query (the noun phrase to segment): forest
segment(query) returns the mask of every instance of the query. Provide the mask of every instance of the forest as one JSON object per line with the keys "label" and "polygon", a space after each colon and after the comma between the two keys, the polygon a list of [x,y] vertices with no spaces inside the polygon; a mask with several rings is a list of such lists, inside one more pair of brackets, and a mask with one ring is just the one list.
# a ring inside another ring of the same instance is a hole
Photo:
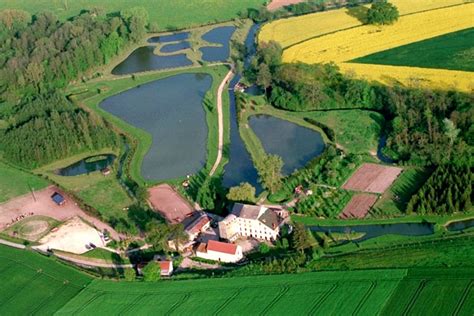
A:
{"label": "forest", "polygon": [[109,126],[102,119],[80,109],[64,97],[63,89],[71,82],[98,75],[91,70],[105,64],[129,44],[137,41],[145,35],[147,24],[147,12],[139,8],[131,8],[117,14],[107,15],[99,10],[83,11],[80,15],[62,23],[51,13],[45,12],[32,16],[27,12],[19,10],[4,10],[0,12],[0,122],[4,122],[0,131],[0,149],[6,158],[21,166],[31,168],[84,151],[113,146],[117,143],[117,137]]}
{"label": "forest", "polygon": [[458,212],[462,212],[469,211],[472,207],[471,202],[474,196],[472,191],[473,175],[473,168],[471,167],[439,166],[435,171],[415,195],[413,195],[407,206],[407,213],[428,214],[452,214]]}

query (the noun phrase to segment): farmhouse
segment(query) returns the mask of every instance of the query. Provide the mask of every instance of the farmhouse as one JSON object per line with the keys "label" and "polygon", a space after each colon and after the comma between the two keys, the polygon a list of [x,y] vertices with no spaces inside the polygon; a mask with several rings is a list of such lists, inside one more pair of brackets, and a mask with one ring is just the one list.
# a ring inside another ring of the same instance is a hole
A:
{"label": "farmhouse", "polygon": [[240,237],[248,237],[263,240],[273,241],[277,239],[281,225],[284,221],[282,214],[282,210],[269,208],[262,206],[247,205],[238,203],[234,205],[231,213],[223,221],[219,222],[219,229],[220,237],[232,241]]}
{"label": "farmhouse", "polygon": [[242,247],[234,244],[210,240],[207,244],[201,243],[198,247],[196,251],[196,256],[206,259],[211,260],[231,263],[240,261],[243,258]]}

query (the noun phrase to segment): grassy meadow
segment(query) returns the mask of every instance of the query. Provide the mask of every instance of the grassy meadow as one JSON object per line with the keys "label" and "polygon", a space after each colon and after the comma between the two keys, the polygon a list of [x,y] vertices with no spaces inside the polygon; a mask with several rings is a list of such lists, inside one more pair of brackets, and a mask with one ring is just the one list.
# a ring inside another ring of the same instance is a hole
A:
{"label": "grassy meadow", "polygon": [[98,8],[106,12],[117,12],[124,9],[140,6],[146,9],[149,15],[150,22],[156,23],[161,31],[187,28],[212,23],[227,21],[232,19],[238,16],[239,12],[247,12],[248,9],[257,9],[265,3],[265,0],[147,0],[136,2],[124,0],[26,0],[19,1],[15,0],[2,0],[0,3],[0,10],[5,9],[22,9],[34,14],[41,11],[51,11],[64,20],[78,14],[84,9]]}
{"label": "grassy meadow", "polygon": [[468,28],[468,29],[455,32],[430,39],[406,45],[377,53],[352,60],[355,63],[388,65],[443,69],[451,70],[470,71],[474,71],[474,28]]}
{"label": "grassy meadow", "polygon": [[8,165],[0,161],[0,203],[7,201],[12,198],[18,196],[25,194],[29,192],[33,189],[35,190],[39,190],[49,185],[48,181],[35,175],[29,173],[15,168]]}

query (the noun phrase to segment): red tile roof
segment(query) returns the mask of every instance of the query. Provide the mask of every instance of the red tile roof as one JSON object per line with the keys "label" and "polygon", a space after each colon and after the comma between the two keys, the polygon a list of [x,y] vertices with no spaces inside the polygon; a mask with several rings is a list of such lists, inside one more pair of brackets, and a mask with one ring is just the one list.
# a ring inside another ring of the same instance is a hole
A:
{"label": "red tile roof", "polygon": [[170,270],[171,262],[172,261],[161,261],[159,262],[161,271],[168,271]]}
{"label": "red tile roof", "polygon": [[207,247],[207,251],[212,251],[230,254],[235,256],[237,249],[237,245],[233,244],[210,240],[208,243]]}

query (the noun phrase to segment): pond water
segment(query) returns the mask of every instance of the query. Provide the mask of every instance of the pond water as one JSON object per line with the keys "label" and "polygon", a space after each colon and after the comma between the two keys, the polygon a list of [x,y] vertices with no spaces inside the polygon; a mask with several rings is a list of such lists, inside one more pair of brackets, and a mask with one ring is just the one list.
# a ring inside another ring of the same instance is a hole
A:
{"label": "pond water", "polygon": [[216,47],[203,47],[199,49],[202,53],[202,60],[209,62],[214,62],[225,61],[229,59],[230,53],[230,40],[233,34],[237,27],[231,26],[224,26],[222,27],[217,27],[206,33],[202,37],[202,39],[208,42],[221,45],[222,46]]}
{"label": "pond water", "polygon": [[472,219],[470,219],[452,222],[446,226],[446,227],[448,231],[461,231],[469,228],[474,227],[474,218]]}
{"label": "pond water", "polygon": [[321,134],[311,129],[298,125],[294,123],[270,116],[266,115],[257,115],[249,118],[249,125],[260,140],[265,151],[269,154],[275,154],[279,156],[283,159],[284,165],[282,171],[285,175],[292,173],[292,172],[305,166],[310,160],[319,155],[324,151],[325,145]]}
{"label": "pond water", "polygon": [[[258,175],[250,156],[240,136],[238,128],[234,88],[239,81],[241,76],[237,75],[230,81],[229,88],[230,112],[230,136],[229,161],[224,168],[224,173],[222,181],[223,186],[227,188],[238,185],[242,182],[248,182],[256,188],[257,194],[263,191],[258,181]],[[255,53],[255,37],[259,27],[257,24],[252,26],[246,38],[245,44],[250,54]],[[247,66],[249,58],[245,62]]]}
{"label": "pond water", "polygon": [[192,74],[187,73],[173,76],[148,83],[108,98],[101,103],[100,107],[128,123],[149,133],[152,137],[152,145],[142,161],[141,174],[146,179],[156,181],[180,177],[195,173],[204,167],[206,160],[206,152],[208,131],[204,109],[202,104],[204,96],[211,86],[212,82],[212,77],[206,74]]}
{"label": "pond water", "polygon": [[394,235],[417,236],[430,235],[434,233],[434,226],[430,223],[400,223],[396,224],[386,224],[364,225],[340,226],[308,226],[309,229],[316,232],[341,233],[347,233],[352,232],[365,233],[365,235],[354,241],[362,241],[376,237],[390,234]]}
{"label": "pond water", "polygon": [[165,53],[171,53],[179,51],[190,48],[191,46],[189,42],[188,41],[184,41],[182,42],[164,45],[165,46],[161,47],[160,52]]}
{"label": "pond water", "polygon": [[185,40],[189,38],[190,33],[188,32],[180,32],[182,33],[177,33],[152,37],[148,39],[148,43],[160,43],[173,42]]}
{"label": "pond water", "polygon": [[57,174],[63,176],[75,176],[84,174],[88,174],[92,172],[99,171],[111,165],[117,156],[110,154],[106,155],[94,156],[88,157],[77,162],[71,165],[56,171]]}
{"label": "pond water", "polygon": [[154,54],[155,46],[150,45],[141,47],[132,52],[129,56],[112,70],[112,74],[117,75],[122,75],[145,71],[156,70],[188,66],[192,65],[192,61],[187,58],[186,54],[180,54],[165,56],[159,56]]}
{"label": "pond water", "polygon": [[394,160],[387,156],[383,153],[383,150],[386,145],[386,140],[387,142],[386,135],[382,135],[380,138],[379,143],[377,150],[377,157],[381,162],[390,164],[395,162]]}

